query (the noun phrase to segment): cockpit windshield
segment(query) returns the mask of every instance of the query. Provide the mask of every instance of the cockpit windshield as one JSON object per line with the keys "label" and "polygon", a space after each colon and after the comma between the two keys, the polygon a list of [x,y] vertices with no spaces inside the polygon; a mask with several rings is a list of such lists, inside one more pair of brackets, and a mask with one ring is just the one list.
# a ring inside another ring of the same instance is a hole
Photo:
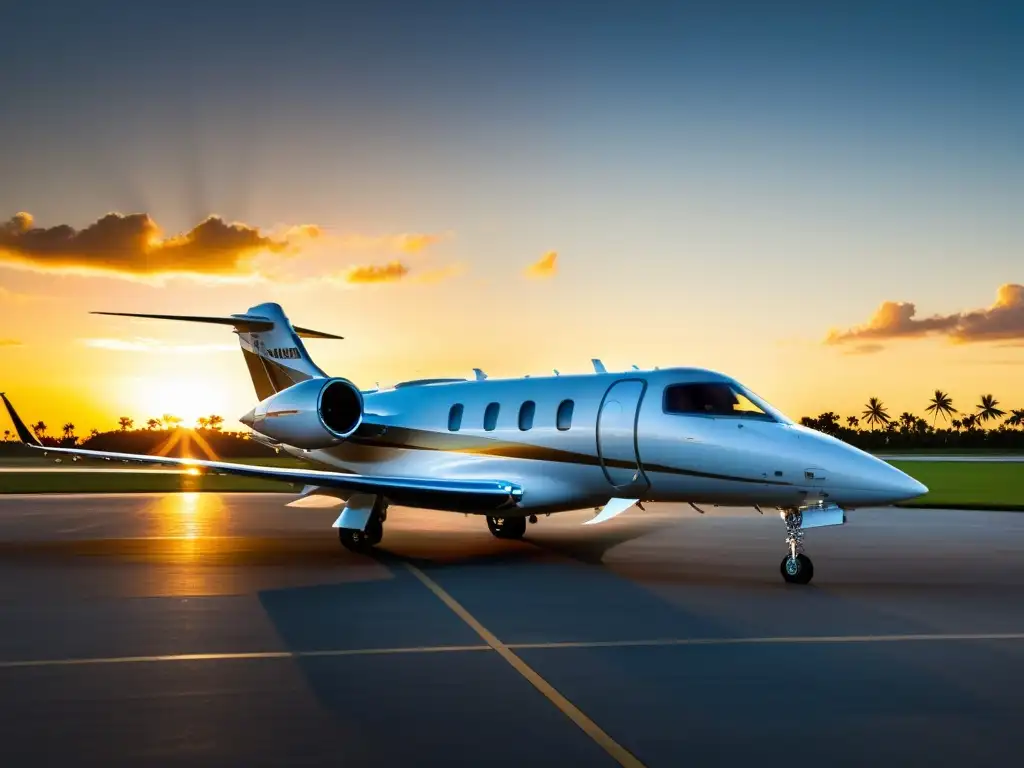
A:
{"label": "cockpit windshield", "polygon": [[789,423],[789,419],[768,404],[753,393],[734,382],[724,381],[693,382],[670,385],[665,389],[663,408],[667,414],[737,417],[764,420],[775,422]]}

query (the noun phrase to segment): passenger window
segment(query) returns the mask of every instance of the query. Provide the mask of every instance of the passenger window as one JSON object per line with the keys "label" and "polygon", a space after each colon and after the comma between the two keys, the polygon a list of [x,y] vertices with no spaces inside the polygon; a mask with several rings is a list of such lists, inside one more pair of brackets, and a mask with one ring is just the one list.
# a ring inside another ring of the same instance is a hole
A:
{"label": "passenger window", "polygon": [[671,385],[664,390],[663,411],[668,414],[726,416],[753,418],[775,421],[774,417],[767,413],[739,388],[727,382],[703,382]]}
{"label": "passenger window", "polygon": [[527,401],[522,404],[519,413],[519,430],[526,431],[531,429],[533,425],[536,407],[534,401]]}
{"label": "passenger window", "polygon": [[484,416],[484,429],[487,431],[491,431],[495,430],[500,408],[500,404],[491,402],[486,408]]}
{"label": "passenger window", "polygon": [[574,402],[571,400],[565,400],[560,403],[557,410],[556,423],[557,429],[563,431],[569,430],[571,426],[574,408]]}
{"label": "passenger window", "polygon": [[461,404],[454,404],[450,410],[448,420],[448,427],[449,431],[457,431],[461,428],[461,424],[464,410],[464,406]]}

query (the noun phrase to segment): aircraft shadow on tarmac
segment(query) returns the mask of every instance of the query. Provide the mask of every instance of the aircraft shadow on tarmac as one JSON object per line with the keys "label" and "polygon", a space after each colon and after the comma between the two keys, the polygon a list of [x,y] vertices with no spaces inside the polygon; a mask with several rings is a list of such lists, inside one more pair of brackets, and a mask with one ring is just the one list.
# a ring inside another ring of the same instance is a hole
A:
{"label": "aircraft shadow on tarmac", "polygon": [[[257,599],[286,649],[298,653],[328,649],[482,645],[483,640],[419,581],[405,564],[417,566],[504,642],[600,641],[660,637],[697,636],[715,637],[735,633],[727,624],[673,605],[643,586],[596,565],[610,548],[644,534],[635,526],[572,539],[555,534],[541,541],[513,542],[460,537],[447,548],[421,545],[395,548],[420,550],[420,554],[398,554],[380,546],[371,558],[389,570],[390,578],[260,591]],[[356,722],[373,716],[361,710],[358,683],[338,670],[385,664],[425,683],[434,672],[410,673],[410,666],[440,667],[482,664],[477,651],[452,654],[410,655],[347,658],[340,661],[299,655],[295,661],[320,705]]]}

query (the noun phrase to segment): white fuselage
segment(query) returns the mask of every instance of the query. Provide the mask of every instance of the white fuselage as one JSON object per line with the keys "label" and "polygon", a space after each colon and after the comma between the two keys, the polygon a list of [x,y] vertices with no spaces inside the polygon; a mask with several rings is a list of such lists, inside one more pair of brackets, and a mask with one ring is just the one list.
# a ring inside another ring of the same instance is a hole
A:
{"label": "white fuselage", "polygon": [[[496,380],[414,383],[364,394],[365,424],[343,444],[317,451],[284,446],[289,453],[335,469],[369,475],[506,480],[526,489],[518,507],[524,514],[586,508],[604,504],[611,497],[702,503],[796,507],[821,501],[851,507],[892,503],[921,495],[923,486],[885,462],[836,439],[793,423],[728,377],[700,368]],[[671,393],[693,383],[712,383],[733,387],[759,405],[749,413],[688,412],[669,402]]]}

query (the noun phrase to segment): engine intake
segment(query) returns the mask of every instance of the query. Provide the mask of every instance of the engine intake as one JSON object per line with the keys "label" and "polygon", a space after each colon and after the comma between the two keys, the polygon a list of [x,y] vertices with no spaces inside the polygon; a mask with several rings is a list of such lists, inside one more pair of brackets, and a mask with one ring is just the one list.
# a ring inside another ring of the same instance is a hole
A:
{"label": "engine intake", "polygon": [[348,380],[340,378],[307,380],[279,392],[261,402],[240,420],[258,433],[285,444],[306,449],[318,449],[340,444],[357,430],[363,419],[364,405],[361,392]]}

